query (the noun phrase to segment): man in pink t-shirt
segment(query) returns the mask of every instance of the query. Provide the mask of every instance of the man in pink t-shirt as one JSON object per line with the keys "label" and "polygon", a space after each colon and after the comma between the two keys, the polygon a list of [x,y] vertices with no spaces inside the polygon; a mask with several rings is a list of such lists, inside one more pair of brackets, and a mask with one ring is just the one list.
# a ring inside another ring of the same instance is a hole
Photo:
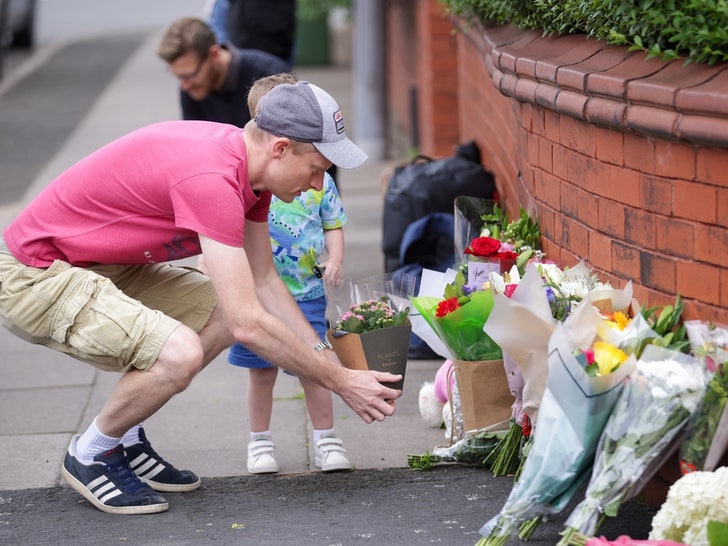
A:
{"label": "man in pink t-shirt", "polygon": [[[86,431],[72,439],[61,470],[65,480],[96,507],[108,513],[137,514],[165,511],[169,504],[158,492],[196,490],[200,478],[188,470],[178,470],[155,452],[140,425],[190,382],[194,376],[223,350],[238,340],[272,363],[333,390],[367,423],[392,415],[401,392],[381,384],[401,379],[391,374],[342,368],[328,343],[318,338],[275,271],[271,257],[267,216],[271,194],[287,202],[309,188],[321,189],[325,171],[333,164],[343,168],[357,168],[367,156],[346,137],[340,109],[329,93],[307,82],[278,85],[261,100],[257,117],[241,129],[229,125],[188,121],[164,122],[142,128],[105,146],[68,169],[39,194],[6,229],[0,239],[0,316],[9,330],[23,338],[63,352],[102,369],[122,372],[121,378],[101,412]],[[170,262],[202,253],[209,276]]]}

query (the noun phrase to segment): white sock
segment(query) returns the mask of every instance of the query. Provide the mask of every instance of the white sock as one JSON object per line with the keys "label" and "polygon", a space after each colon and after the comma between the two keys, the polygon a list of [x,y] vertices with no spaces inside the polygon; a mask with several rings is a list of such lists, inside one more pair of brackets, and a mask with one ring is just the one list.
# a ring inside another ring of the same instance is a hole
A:
{"label": "white sock", "polygon": [[314,443],[318,442],[323,436],[335,435],[335,430],[336,429],[332,428],[331,429],[313,430],[313,435]]}
{"label": "white sock", "polygon": [[142,425],[141,423],[133,427],[122,436],[120,443],[122,443],[125,447],[133,445],[140,442],[139,434],[139,430]]}
{"label": "white sock", "polygon": [[101,453],[111,450],[120,444],[120,438],[115,438],[107,436],[100,432],[95,419],[89,427],[79,438],[76,445],[76,455],[80,462],[84,464],[92,464],[95,456]]}
{"label": "white sock", "polygon": [[253,440],[259,439],[262,437],[272,437],[271,431],[269,430],[265,430],[267,431],[254,432],[250,431],[250,439]]}

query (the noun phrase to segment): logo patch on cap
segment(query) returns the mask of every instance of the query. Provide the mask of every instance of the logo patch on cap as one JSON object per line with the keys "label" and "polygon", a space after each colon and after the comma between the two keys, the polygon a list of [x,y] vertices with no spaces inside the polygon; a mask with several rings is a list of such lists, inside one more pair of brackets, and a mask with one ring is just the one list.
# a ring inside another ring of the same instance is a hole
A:
{"label": "logo patch on cap", "polygon": [[345,132],[343,116],[340,110],[337,110],[333,115],[335,125],[337,134],[341,134]]}

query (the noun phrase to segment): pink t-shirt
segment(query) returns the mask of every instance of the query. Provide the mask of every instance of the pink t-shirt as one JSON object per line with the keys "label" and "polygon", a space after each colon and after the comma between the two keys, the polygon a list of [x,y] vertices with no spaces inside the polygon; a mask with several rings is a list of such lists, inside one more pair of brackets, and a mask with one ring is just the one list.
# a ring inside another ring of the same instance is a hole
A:
{"label": "pink t-shirt", "polygon": [[3,237],[11,253],[28,266],[47,267],[55,260],[62,260],[78,266],[96,264],[140,264],[170,261],[196,255],[201,252],[198,233],[227,245],[242,247],[246,219],[259,222],[267,222],[270,192],[255,194],[249,184],[243,130],[235,126],[201,121],[170,121],[147,126],[110,143],[74,165],[49,184],[5,230]]}

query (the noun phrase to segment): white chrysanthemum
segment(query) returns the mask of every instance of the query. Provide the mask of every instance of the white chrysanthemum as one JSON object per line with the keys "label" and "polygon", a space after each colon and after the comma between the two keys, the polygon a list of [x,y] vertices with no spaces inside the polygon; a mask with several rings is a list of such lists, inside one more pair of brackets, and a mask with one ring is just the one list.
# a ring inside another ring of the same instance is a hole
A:
{"label": "white chrysanthemum", "polygon": [[653,397],[663,399],[673,396],[677,393],[684,393],[682,400],[683,404],[688,411],[694,412],[701,397],[689,396],[690,393],[700,392],[705,388],[703,377],[699,374],[692,373],[693,368],[670,359],[660,361],[638,361],[638,369],[643,376],[654,381],[651,390]]}
{"label": "white chrysanthemum", "polygon": [[652,520],[652,529],[649,536],[650,540],[672,540],[695,546],[709,546],[707,535],[707,522],[713,520],[728,524],[728,467],[721,467],[712,472],[699,471],[690,473],[682,477],[670,487],[666,501]]}

